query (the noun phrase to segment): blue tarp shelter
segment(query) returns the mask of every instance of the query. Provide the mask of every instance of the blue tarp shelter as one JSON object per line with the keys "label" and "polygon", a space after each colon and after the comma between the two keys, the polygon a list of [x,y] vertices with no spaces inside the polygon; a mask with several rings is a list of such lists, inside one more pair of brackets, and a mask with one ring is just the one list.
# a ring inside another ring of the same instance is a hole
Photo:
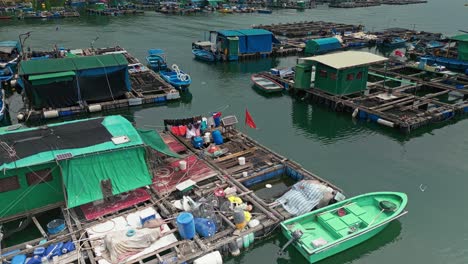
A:
{"label": "blue tarp shelter", "polygon": [[338,50],[342,48],[340,41],[336,38],[334,37],[330,37],[332,38],[325,38],[309,40],[306,43],[305,53],[310,55],[323,54],[332,51]]}
{"label": "blue tarp shelter", "polygon": [[238,30],[225,30],[217,31],[218,35],[218,38],[239,37],[239,53],[242,54],[255,53],[259,52],[261,53],[268,52],[272,51],[273,42],[276,40],[271,32],[263,29],[242,29]]}

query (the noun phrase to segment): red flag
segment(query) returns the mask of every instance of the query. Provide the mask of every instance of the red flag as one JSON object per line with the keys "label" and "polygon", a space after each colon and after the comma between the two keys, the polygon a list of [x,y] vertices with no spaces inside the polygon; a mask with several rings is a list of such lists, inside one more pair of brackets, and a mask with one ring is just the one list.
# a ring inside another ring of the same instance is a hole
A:
{"label": "red flag", "polygon": [[245,124],[252,128],[256,128],[256,125],[247,109],[246,108],[245,117]]}

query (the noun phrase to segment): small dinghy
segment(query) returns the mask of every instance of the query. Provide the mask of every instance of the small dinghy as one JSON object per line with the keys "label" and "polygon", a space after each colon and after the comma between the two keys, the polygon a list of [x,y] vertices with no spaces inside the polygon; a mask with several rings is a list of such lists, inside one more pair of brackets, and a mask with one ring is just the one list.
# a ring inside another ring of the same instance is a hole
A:
{"label": "small dinghy", "polygon": [[190,85],[192,81],[190,75],[187,74],[180,70],[178,66],[174,63],[171,68],[171,69],[162,70],[159,72],[161,77],[177,89],[182,91],[186,91]]}
{"label": "small dinghy", "polygon": [[148,50],[148,55],[146,58],[147,61],[149,66],[152,70],[157,72],[158,71],[163,70],[167,68],[166,57],[164,51],[161,49],[152,49]]}
{"label": "small dinghy", "polygon": [[376,235],[386,227],[391,222],[406,214],[405,208],[407,204],[407,198],[406,194],[397,192],[375,192],[354,197],[299,216],[288,220],[281,223],[282,232],[289,240],[279,253],[282,253],[288,245],[293,244],[303,256],[307,259],[309,263],[314,263],[343,251],[363,242]]}
{"label": "small dinghy", "polygon": [[256,87],[261,90],[267,93],[281,92],[284,88],[284,86],[273,80],[263,75],[261,75],[255,74],[251,76],[251,79],[255,86]]}
{"label": "small dinghy", "polygon": [[212,43],[208,41],[201,41],[203,42],[198,42],[192,43],[192,53],[195,57],[197,59],[209,62],[214,62],[216,61],[216,57],[214,53],[211,50]]}

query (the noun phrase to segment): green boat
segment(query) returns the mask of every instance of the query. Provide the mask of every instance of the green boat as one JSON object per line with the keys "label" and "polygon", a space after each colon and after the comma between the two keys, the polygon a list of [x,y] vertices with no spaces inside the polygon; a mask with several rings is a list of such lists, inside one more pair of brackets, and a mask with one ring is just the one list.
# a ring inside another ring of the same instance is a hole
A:
{"label": "green boat", "polygon": [[375,192],[354,197],[288,220],[281,223],[282,232],[289,240],[282,250],[283,251],[291,242],[310,263],[314,263],[343,251],[365,241],[374,236],[384,229],[390,222],[406,214],[405,208],[407,204],[407,198],[406,194],[397,192]]}

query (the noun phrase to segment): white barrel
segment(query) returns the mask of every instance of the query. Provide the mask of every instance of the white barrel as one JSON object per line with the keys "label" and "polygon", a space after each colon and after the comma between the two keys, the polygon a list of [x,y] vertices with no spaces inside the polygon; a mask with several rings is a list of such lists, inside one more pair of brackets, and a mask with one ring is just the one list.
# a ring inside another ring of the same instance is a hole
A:
{"label": "white barrel", "polygon": [[143,99],[141,98],[129,98],[128,101],[129,106],[131,106],[142,105],[143,103]]}
{"label": "white barrel", "polygon": [[238,160],[239,165],[245,165],[245,157],[239,157]]}
{"label": "white barrel", "polygon": [[92,113],[93,112],[98,112],[102,111],[102,106],[99,104],[95,104],[93,105],[89,105],[88,107],[88,111]]}
{"label": "white barrel", "polygon": [[390,121],[388,121],[384,119],[379,118],[378,120],[377,118],[377,123],[390,127],[394,127],[394,123]]}
{"label": "white barrel", "polygon": [[59,116],[59,111],[55,110],[52,110],[48,111],[44,111],[43,114],[44,118],[48,119],[49,118],[55,118]]}
{"label": "white barrel", "polygon": [[180,162],[179,160],[179,166],[180,170],[186,170],[187,168],[187,162],[185,160],[181,160]]}
{"label": "white barrel", "polygon": [[247,177],[248,176],[248,172],[245,171],[242,173],[243,177]]}
{"label": "white barrel", "polygon": [[193,263],[196,264],[222,264],[223,262],[222,257],[219,251],[215,251],[206,255],[195,260],[194,261]]}
{"label": "white barrel", "polygon": [[210,142],[210,133],[205,133],[203,139],[204,139],[204,143],[205,143],[209,144]]}

